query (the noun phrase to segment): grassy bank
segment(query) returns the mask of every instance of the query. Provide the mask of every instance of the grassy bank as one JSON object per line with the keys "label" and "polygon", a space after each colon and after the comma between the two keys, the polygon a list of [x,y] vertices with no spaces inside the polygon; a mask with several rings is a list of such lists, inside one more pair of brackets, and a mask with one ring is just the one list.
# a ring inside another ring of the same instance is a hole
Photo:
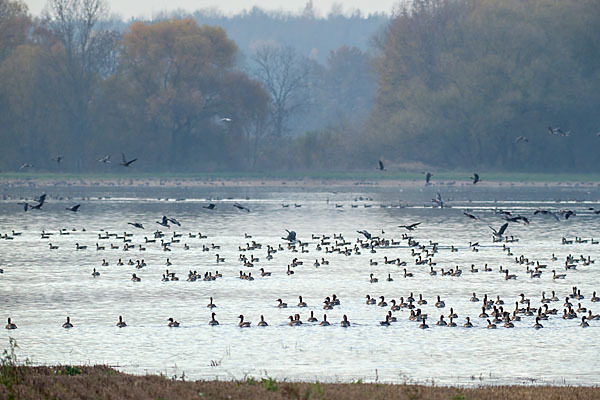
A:
{"label": "grassy bank", "polygon": [[[329,180],[352,181],[413,181],[424,182],[424,174],[415,172],[365,171],[333,172],[329,171],[263,172],[226,172],[204,173],[146,173],[126,170],[116,173],[82,173],[84,174],[42,172],[36,173],[28,172],[20,173],[0,172],[0,182],[12,182],[23,181],[34,182],[97,181],[112,181],[127,180],[146,181],[151,180],[158,181],[162,180],[181,181],[221,181],[258,180],[274,181],[289,180]],[[567,173],[563,174],[533,173],[481,172],[481,184],[488,182],[538,182],[557,183],[561,182],[580,183],[600,182],[600,174],[587,174]],[[472,172],[464,171],[434,172],[433,173],[432,183],[453,181],[460,182],[467,182],[471,181]]]}
{"label": "grassy bank", "polygon": [[200,381],[190,382],[153,375],[139,376],[122,373],[105,366],[81,366],[33,367],[22,366],[7,370],[3,370],[0,388],[0,399],[61,399],[65,398],[136,399],[321,399],[489,399],[600,399],[600,388],[582,387],[520,386],[485,386],[477,388],[437,387],[413,385],[400,385],[369,383],[360,383],[281,382],[270,379],[258,380],[251,378],[240,381]]}

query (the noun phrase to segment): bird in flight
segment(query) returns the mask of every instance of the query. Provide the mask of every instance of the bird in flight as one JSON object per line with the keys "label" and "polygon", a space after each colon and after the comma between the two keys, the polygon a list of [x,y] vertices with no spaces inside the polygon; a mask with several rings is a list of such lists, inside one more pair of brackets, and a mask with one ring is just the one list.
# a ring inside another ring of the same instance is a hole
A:
{"label": "bird in flight", "polygon": [[45,202],[46,195],[45,193],[38,197],[40,198],[36,198],[33,200],[38,202],[38,204],[36,205],[32,205],[27,202],[23,203],[18,203],[24,205],[24,211],[27,212],[28,210],[32,210],[35,209],[40,210],[43,205]]}
{"label": "bird in flight", "polygon": [[524,221],[522,222],[526,225],[529,225],[529,221],[528,218],[519,215],[515,216],[504,215],[503,218],[505,221],[510,222],[515,222]]}
{"label": "bird in flight", "polygon": [[470,178],[473,180],[473,184],[475,184],[479,182],[480,180],[480,178],[478,174],[476,173],[474,173],[473,177]]}
{"label": "bird in flight", "polygon": [[513,142],[518,143],[522,141],[526,143],[529,142],[528,138],[524,136],[518,136],[515,140],[515,141]]}
{"label": "bird in flight", "polygon": [[137,158],[127,161],[126,157],[125,156],[123,152],[122,155],[122,162],[119,164],[125,167],[128,167],[137,160]]}
{"label": "bird in flight", "polygon": [[548,215],[552,216],[558,221],[559,221],[559,217],[554,212],[547,210],[537,209],[539,210],[534,211],[534,215],[540,214],[544,215]]}
{"label": "bird in flight", "polygon": [[107,163],[111,163],[110,158],[111,156],[109,155],[107,155],[103,157],[97,159],[98,162],[101,162],[106,164]]}
{"label": "bird in flight", "polygon": [[397,227],[408,229],[406,230],[412,231],[418,227],[418,225],[422,222],[419,222],[408,225],[401,225]]}
{"label": "bird in flight", "polygon": [[433,174],[429,172],[426,172],[425,175],[426,180],[426,184],[430,184],[431,176],[432,178]]}
{"label": "bird in flight", "polygon": [[435,199],[432,199],[432,202],[436,204],[441,208],[444,208],[444,202],[442,198],[440,193],[438,192]]}
{"label": "bird in flight", "polygon": [[491,230],[492,228],[493,234],[493,241],[498,242],[498,241],[502,241],[504,239],[503,235],[506,230],[508,226],[508,222],[504,224],[497,230],[490,226],[489,226]]}
{"label": "bird in flight", "polygon": [[22,170],[26,168],[32,168],[33,166],[32,164],[28,163],[23,163],[19,169]]}
{"label": "bird in flight", "polygon": [[73,211],[71,212],[76,212],[78,211],[80,206],[82,205],[80,204],[76,204],[78,205],[74,205],[66,208],[66,210]]}
{"label": "bird in flight", "polygon": [[132,224],[132,222],[128,222],[128,224],[140,229],[144,229],[144,227],[142,223],[133,222]]}
{"label": "bird in flight", "polygon": [[61,162],[64,158],[63,156],[58,156],[53,158],[52,159],[52,160],[57,162],[57,164],[60,164]]}
{"label": "bird in flight", "polygon": [[365,238],[370,240],[372,236],[367,230],[360,230],[362,231],[357,231],[357,233],[363,234],[361,235],[365,236]]}
{"label": "bird in flight", "polygon": [[381,171],[385,170],[384,164],[383,164],[382,160],[379,160],[378,163],[378,167],[377,169]]}
{"label": "bird in flight", "polygon": [[286,229],[287,234],[288,233],[287,237],[282,237],[282,239],[287,240],[291,242],[295,242],[296,240],[296,233],[295,231],[291,231]]}
{"label": "bird in flight", "polygon": [[217,206],[213,203],[211,203],[205,206],[202,207],[207,209],[211,210],[214,210],[216,207]]}
{"label": "bird in flight", "polygon": [[250,212],[250,209],[238,203],[235,203],[232,205],[240,210],[243,210],[249,212]]}
{"label": "bird in flight", "polygon": [[232,122],[232,119],[228,117],[224,117],[220,119],[220,121],[230,123],[228,122]]}
{"label": "bird in flight", "polygon": [[463,212],[464,215],[474,220],[479,220],[479,218],[475,215],[468,212]]}

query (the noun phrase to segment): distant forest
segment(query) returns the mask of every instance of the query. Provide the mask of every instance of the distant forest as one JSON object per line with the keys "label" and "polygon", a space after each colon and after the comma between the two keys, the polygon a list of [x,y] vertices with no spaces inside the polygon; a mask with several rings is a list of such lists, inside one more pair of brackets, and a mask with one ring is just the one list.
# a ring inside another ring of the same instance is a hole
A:
{"label": "distant forest", "polygon": [[152,172],[331,171],[374,170],[381,159],[387,171],[464,170],[554,172],[598,172],[600,149],[600,3],[596,0],[414,0],[395,10],[393,16],[329,13],[325,19],[316,17],[310,1],[300,15],[266,12],[259,9],[228,17],[211,10],[161,16],[149,21],[113,21],[105,0],[49,0],[43,16],[33,19],[23,1],[0,0],[0,172],[115,172],[121,170]]}

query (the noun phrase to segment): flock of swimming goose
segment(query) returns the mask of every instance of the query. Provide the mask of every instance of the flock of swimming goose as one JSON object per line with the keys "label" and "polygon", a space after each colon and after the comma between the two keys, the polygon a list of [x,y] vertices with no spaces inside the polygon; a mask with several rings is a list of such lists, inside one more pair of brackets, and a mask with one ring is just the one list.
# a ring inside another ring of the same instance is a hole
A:
{"label": "flock of swimming goose", "polygon": [[[494,268],[487,266],[477,267],[473,264],[468,268],[463,269],[459,266],[438,269],[435,257],[440,251],[457,252],[458,248],[453,245],[443,246],[430,240],[426,243],[419,242],[412,234],[422,223],[414,222],[398,226],[410,233],[402,233],[400,240],[392,239],[372,234],[365,230],[356,231],[362,236],[351,242],[341,234],[327,235],[311,235],[310,242],[299,239],[294,231],[287,230],[287,235],[281,238],[286,242],[264,245],[255,241],[250,234],[244,234],[245,246],[238,246],[239,260],[244,269],[252,268],[260,263],[260,258],[249,252],[264,252],[264,262],[272,261],[276,253],[292,253],[292,259],[284,271],[270,272],[261,267],[260,274],[253,276],[251,272],[239,270],[239,279],[252,281],[256,278],[267,279],[275,273],[293,275],[305,262],[315,268],[324,267],[329,264],[324,255],[335,254],[349,257],[369,252],[373,258],[378,251],[406,246],[413,260],[384,257],[380,260],[370,259],[369,266],[385,265],[401,267],[399,276],[392,277],[392,273],[388,273],[385,281],[391,282],[395,279],[410,279],[419,274],[427,274],[433,277],[449,277],[460,278],[463,273],[499,273],[505,281],[517,279],[518,275],[501,266]],[[532,306],[531,300],[523,294],[515,302],[515,308],[511,311],[498,295],[494,301],[485,293],[480,301],[474,292],[470,302],[481,303],[481,312],[478,317],[487,322],[486,328],[493,329],[500,324],[509,329],[528,316],[535,320],[533,327],[538,329],[543,327],[541,322],[560,314],[563,319],[581,319],[580,327],[589,327],[589,322],[600,318],[580,303],[586,297],[574,286],[572,292],[566,295],[562,313],[548,305],[560,301],[553,290],[551,298],[542,293],[539,307]],[[125,231],[121,234],[107,231],[97,233],[95,252],[119,249],[125,251],[134,250],[145,251],[147,246],[156,246],[164,252],[171,252],[183,239],[188,241],[208,239],[206,234],[189,232],[185,234],[174,231],[169,235],[157,229],[150,238],[143,236],[143,242],[133,243],[140,236]],[[397,312],[406,311],[408,320],[419,323],[418,327],[424,329],[429,327],[425,307],[428,303],[423,294],[419,293],[416,300],[412,293],[387,302],[382,294],[378,303],[371,295],[366,295],[366,304],[383,308],[384,319],[377,323],[387,327],[398,320]],[[514,259],[515,268],[524,268],[530,279],[539,279],[548,266],[536,260],[531,260],[524,255],[514,256],[510,246],[519,239],[505,235],[509,222],[529,222],[525,217],[513,215],[509,212],[495,210],[507,220],[499,229],[492,228],[492,242],[502,242],[502,251]],[[591,266],[595,261],[589,256],[568,254],[562,265],[566,272],[561,274],[556,272],[557,266],[552,269],[552,280],[565,279],[567,274]],[[437,319],[436,326],[457,327],[458,315],[451,306],[447,317],[442,312],[438,319],[433,316],[434,312],[440,313],[447,305],[437,294],[431,319]],[[224,276],[218,270],[203,272],[189,270],[186,281],[213,281]],[[123,261],[120,257],[115,264],[119,266],[132,266],[139,270],[148,266],[143,259]],[[334,294],[323,301],[323,308],[326,312],[341,304],[339,298]],[[169,228],[173,225],[181,226],[180,222],[172,217],[164,216],[155,223],[164,228]],[[326,326],[330,324],[325,313],[320,323],[312,310],[306,323]],[[94,267],[90,275],[94,278],[101,279],[100,269],[111,266],[104,257],[98,268]],[[176,273],[167,269],[162,275],[162,282],[180,281]],[[304,325],[299,313],[286,317],[290,326]],[[563,237],[562,244],[587,243],[588,239],[578,237],[571,239]],[[202,252],[219,251],[220,245],[203,243]],[[460,322],[465,329],[476,326],[468,315]],[[239,314],[239,327],[250,327],[252,323]],[[226,263],[226,258],[215,252],[214,257],[216,265]],[[368,282],[376,284],[381,280],[372,271],[368,276]],[[307,261],[304,253],[317,252],[314,263]],[[69,236],[72,231],[62,229],[56,233],[57,238]],[[479,252],[480,243],[469,243],[468,251]],[[74,251],[87,251],[88,246],[76,242]],[[346,314],[339,323],[343,327],[352,326]],[[41,231],[41,239],[50,239],[55,232]],[[21,233],[12,230],[11,235],[5,234],[4,239],[20,237]],[[215,326],[219,324],[213,311],[208,325]],[[181,323],[169,317],[167,326],[178,327]],[[5,329],[17,329],[16,324],[9,318]],[[62,328],[73,328],[72,320],[68,317]],[[130,281],[141,282],[141,277],[132,272]],[[308,306],[299,295],[298,308],[302,309]],[[144,229],[143,223],[127,222],[137,229]],[[116,326],[123,328],[127,326],[120,315]],[[279,298],[277,308],[288,308],[287,304]],[[59,250],[59,245],[48,242],[49,250]],[[268,326],[262,314],[257,326]],[[590,300],[594,303],[600,301],[594,291]],[[207,307],[212,310],[216,307],[212,297]],[[441,207],[442,201],[439,195],[433,202]],[[189,243],[183,243],[182,251],[191,249]],[[235,204],[238,209],[249,212],[249,208]],[[552,253],[551,262],[556,263],[559,259]],[[45,199],[45,195],[38,199],[40,208]],[[565,214],[565,219],[577,214],[570,212]],[[479,219],[471,214],[464,212],[470,219]],[[165,264],[168,268],[173,263],[167,258]],[[588,243],[598,244],[592,237]],[[548,213],[538,209],[535,214]],[[109,246],[103,245],[102,241],[109,241]],[[413,263],[416,269],[408,270]],[[204,208],[214,209],[212,204]],[[34,207],[27,205],[26,210]]]}

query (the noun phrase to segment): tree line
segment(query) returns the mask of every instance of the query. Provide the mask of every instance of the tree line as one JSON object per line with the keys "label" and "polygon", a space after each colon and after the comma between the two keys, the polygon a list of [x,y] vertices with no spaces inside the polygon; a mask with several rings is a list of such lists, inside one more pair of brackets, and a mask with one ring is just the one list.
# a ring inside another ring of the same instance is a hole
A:
{"label": "tree line", "polygon": [[[20,0],[0,0],[0,170],[91,172],[115,171],[122,157],[139,159],[131,168],[151,172],[272,171],[307,170],[321,171],[374,170],[380,158],[388,171],[425,168],[524,171],[593,171],[600,158],[597,149],[600,137],[600,3],[592,0],[505,0],[415,0],[397,9],[391,19],[380,17],[381,29],[371,29],[366,49],[349,33],[349,42],[316,57],[308,43],[294,47],[293,41],[258,35],[240,47],[228,33],[239,23],[270,18],[257,10],[239,17],[211,16],[220,23],[198,24],[208,13],[162,17],[152,21],[135,21],[123,26],[109,20],[106,0],[49,0],[43,16],[34,19]],[[308,7],[293,26],[344,26],[365,26],[365,17],[334,15],[318,22]],[[271,27],[281,23],[281,16],[274,15]]]}

